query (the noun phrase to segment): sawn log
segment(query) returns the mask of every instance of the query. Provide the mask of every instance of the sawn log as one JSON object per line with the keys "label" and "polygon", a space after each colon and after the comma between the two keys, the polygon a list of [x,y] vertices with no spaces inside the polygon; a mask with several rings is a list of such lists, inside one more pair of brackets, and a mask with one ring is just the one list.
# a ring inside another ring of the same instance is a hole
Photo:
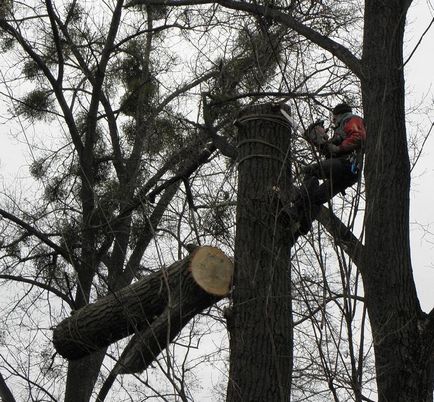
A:
{"label": "sawn log", "polygon": [[219,248],[204,246],[195,249],[190,255],[166,268],[151,274],[128,286],[78,310],[58,324],[53,331],[53,342],[57,352],[62,356],[70,360],[77,359],[103,348],[125,337],[148,329],[153,332],[154,326],[157,334],[164,335],[164,320],[168,321],[166,335],[156,344],[161,344],[161,351],[167,346],[165,341],[180,331],[192,317],[228,294],[232,283],[233,263]]}

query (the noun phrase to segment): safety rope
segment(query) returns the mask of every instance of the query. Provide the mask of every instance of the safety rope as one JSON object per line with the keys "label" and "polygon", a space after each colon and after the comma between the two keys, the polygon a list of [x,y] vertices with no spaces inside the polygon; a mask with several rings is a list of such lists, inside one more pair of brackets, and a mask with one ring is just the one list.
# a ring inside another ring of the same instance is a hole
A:
{"label": "safety rope", "polygon": [[[285,128],[290,130],[293,126],[293,122],[288,113],[280,106],[279,110],[282,114],[281,115],[277,114],[262,113],[260,114],[250,114],[240,117],[235,123],[242,125],[243,124],[252,121],[256,121],[260,120],[277,124]],[[238,165],[247,160],[253,158],[263,158],[275,160],[279,162],[283,165],[287,163],[286,161],[287,157],[287,152],[283,152],[280,148],[263,140],[253,139],[248,139],[241,141],[237,144],[237,148],[240,148],[242,146],[253,143],[258,143],[264,145],[277,151],[279,154],[284,156],[284,159],[273,155],[261,154],[255,154],[249,155],[245,157],[238,161]]]}
{"label": "safety rope", "polygon": [[282,159],[278,157],[272,155],[262,154],[251,154],[253,155],[248,155],[240,160],[239,162],[238,160],[238,165],[239,165],[249,159],[256,158],[262,158],[271,159],[280,162],[281,164],[285,164],[286,162]]}
{"label": "safety rope", "polygon": [[288,129],[292,127],[290,122],[282,116],[281,116],[274,114],[249,114],[251,115],[247,115],[243,116],[236,120],[236,123],[241,124],[243,124],[250,121],[255,121],[259,120],[271,122],[282,126]]}

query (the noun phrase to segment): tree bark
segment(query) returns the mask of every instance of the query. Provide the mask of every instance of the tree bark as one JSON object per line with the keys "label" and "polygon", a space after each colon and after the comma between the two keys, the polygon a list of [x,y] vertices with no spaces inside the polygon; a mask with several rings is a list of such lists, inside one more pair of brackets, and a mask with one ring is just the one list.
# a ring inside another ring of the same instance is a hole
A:
{"label": "tree bark", "polygon": [[65,397],[64,402],[86,402],[91,400],[92,393],[99,374],[101,365],[104,359],[106,349],[103,349],[77,360],[70,361],[68,365],[68,369],[66,381]]}
{"label": "tree bark", "polygon": [[147,276],[135,283],[82,308],[60,323],[53,331],[53,343],[58,353],[69,360],[79,359],[103,348],[116,341],[134,333],[151,329],[154,322],[161,324],[159,317],[163,315],[167,318],[166,332],[161,331],[161,339],[153,340],[154,332],[149,330],[149,339],[140,339],[145,343],[157,342],[159,349],[157,354],[167,346],[167,333],[178,333],[190,318],[226,295],[229,291],[232,280],[232,262],[217,248],[206,246],[195,249],[191,255],[165,269]]}
{"label": "tree bark", "polygon": [[4,402],[16,402],[16,401],[10,389],[6,383],[1,373],[0,372],[0,400]]}
{"label": "tree bark", "polygon": [[279,106],[270,104],[246,108],[239,116],[238,151],[238,182],[237,228],[235,248],[235,269],[232,313],[228,318],[228,327],[230,335],[230,368],[227,401],[289,401],[292,369],[292,322],[290,274],[290,248],[293,242],[291,234],[279,220],[279,204],[276,200],[276,188],[285,193],[290,187],[289,149],[291,130],[288,122],[281,113]]}
{"label": "tree bark", "polygon": [[432,395],[430,379],[429,350],[432,346],[432,332],[428,338],[424,330],[424,319],[417,296],[412,272],[409,237],[409,206],[410,172],[405,123],[405,95],[402,47],[406,13],[411,1],[396,0],[385,2],[366,0],[363,58],[364,72],[362,82],[363,99],[368,136],[367,140],[365,176],[366,180],[366,237],[362,273],[366,301],[373,333],[377,378],[378,402],[425,402]]}

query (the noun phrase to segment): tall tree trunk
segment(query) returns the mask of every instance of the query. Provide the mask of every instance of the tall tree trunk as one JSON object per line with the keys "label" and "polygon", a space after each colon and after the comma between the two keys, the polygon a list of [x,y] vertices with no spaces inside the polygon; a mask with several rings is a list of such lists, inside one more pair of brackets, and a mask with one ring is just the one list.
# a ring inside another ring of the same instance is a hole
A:
{"label": "tall tree trunk", "polygon": [[[67,371],[66,386],[64,398],[64,402],[89,402],[92,394],[93,389],[99,373],[101,365],[105,356],[105,349],[79,360],[69,362]],[[90,291],[92,283],[92,275],[89,267],[82,267],[78,277],[78,281],[79,285],[76,294],[75,305],[80,308],[86,305],[89,299]]]}
{"label": "tall tree trunk", "polygon": [[0,372],[0,400],[4,402],[16,402],[16,401],[10,389],[6,383],[1,373]]}
{"label": "tall tree trunk", "polygon": [[430,388],[430,375],[426,336],[423,330],[423,317],[417,296],[412,272],[409,237],[409,210],[410,168],[407,145],[405,122],[403,63],[402,47],[406,12],[411,1],[395,0],[388,1],[366,0],[365,5],[365,20],[363,61],[364,69],[362,82],[363,100],[368,134],[366,156],[366,240],[363,264],[363,277],[366,299],[373,335],[375,353],[379,402],[423,402],[429,400]]}
{"label": "tall tree trunk", "polygon": [[68,367],[65,396],[64,402],[87,402],[91,400],[92,393],[99,373],[102,362],[104,360],[106,348],[81,359],[69,362]]}
{"label": "tall tree trunk", "polygon": [[277,218],[278,206],[273,199],[276,187],[285,193],[290,186],[289,160],[290,128],[277,105],[267,104],[248,108],[241,112],[239,119],[240,124],[238,136],[238,181],[237,231],[235,243],[235,270],[232,313],[228,316],[228,326],[230,334],[230,368],[227,401],[289,401],[292,366],[292,341],[290,267],[290,257],[291,237],[284,227],[280,225]]}

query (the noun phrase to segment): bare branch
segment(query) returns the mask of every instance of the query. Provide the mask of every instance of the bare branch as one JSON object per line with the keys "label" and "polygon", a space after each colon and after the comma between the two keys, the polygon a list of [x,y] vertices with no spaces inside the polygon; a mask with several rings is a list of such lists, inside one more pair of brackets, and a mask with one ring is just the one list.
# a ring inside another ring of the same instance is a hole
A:
{"label": "bare branch", "polygon": [[48,291],[54,294],[60,298],[64,301],[73,309],[76,308],[74,304],[68,296],[59,290],[47,284],[31,279],[21,276],[8,275],[4,274],[0,274],[0,279],[8,280],[25,283],[35,286]]}
{"label": "bare branch", "polygon": [[411,59],[420,45],[424,37],[430,29],[431,27],[434,23],[434,17],[433,17],[430,22],[426,29],[425,29],[416,45],[410,54],[405,62],[404,62],[402,67],[406,67],[405,66]]}
{"label": "bare branch", "polygon": [[336,243],[343,247],[343,248],[360,270],[361,269],[362,253],[363,255],[364,248],[360,240],[355,237],[349,228],[345,226],[339,218],[330,210],[323,206],[322,205],[317,219],[335,239]]}
{"label": "bare branch", "polygon": [[213,4],[217,3],[224,7],[237,10],[249,12],[254,15],[259,15],[270,18],[295,31],[322,48],[328,51],[344,63],[359,78],[363,76],[362,65],[361,60],[356,57],[349,49],[328,37],[323,35],[311,28],[301,23],[290,15],[269,6],[264,6],[260,5],[255,2],[250,3],[242,1],[230,0],[219,0],[215,1],[209,0],[132,0],[126,7],[140,4],[173,6],[196,5]]}
{"label": "bare branch", "polygon": [[63,54],[60,42],[60,38],[58,28],[56,24],[55,17],[55,13],[53,7],[52,0],[46,0],[46,6],[48,13],[51,25],[58,58],[58,73],[57,82],[61,85],[63,79],[64,67],[64,61]]}
{"label": "bare branch", "polygon": [[68,126],[75,147],[79,155],[82,155],[83,149],[83,145],[72,115],[72,112],[68,106],[63,93],[62,86],[57,81],[46,64],[43,60],[21,34],[7,22],[3,19],[0,19],[0,28],[16,39],[25,52],[27,53],[43,72],[45,76],[49,81],[55,93],[58,102],[64,114],[65,121]]}
{"label": "bare branch", "polygon": [[6,210],[0,209],[0,215],[9,220],[13,222],[33,235],[55,251],[63,257],[67,261],[71,262],[76,267],[76,262],[70,254],[64,249],[60,246],[49,239],[46,235],[16,216],[7,212]]}

